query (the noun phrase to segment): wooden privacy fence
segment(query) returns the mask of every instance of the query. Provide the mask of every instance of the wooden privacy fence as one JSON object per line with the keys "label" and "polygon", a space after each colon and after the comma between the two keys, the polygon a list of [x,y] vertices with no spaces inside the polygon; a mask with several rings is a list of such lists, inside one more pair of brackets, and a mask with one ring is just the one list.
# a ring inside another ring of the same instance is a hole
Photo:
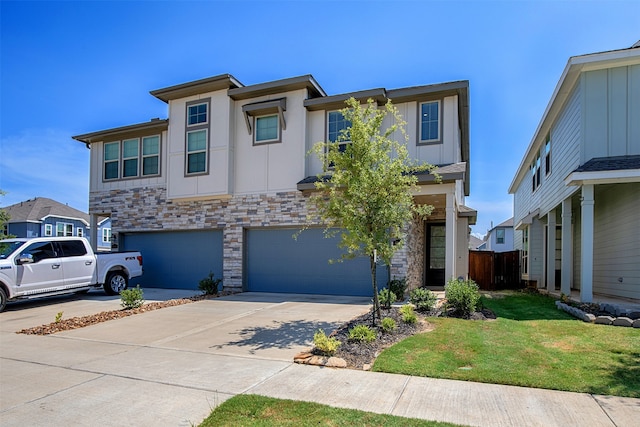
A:
{"label": "wooden privacy fence", "polygon": [[469,277],[477,283],[482,290],[513,289],[520,288],[521,286],[519,263],[520,255],[519,250],[506,252],[478,251],[469,251]]}

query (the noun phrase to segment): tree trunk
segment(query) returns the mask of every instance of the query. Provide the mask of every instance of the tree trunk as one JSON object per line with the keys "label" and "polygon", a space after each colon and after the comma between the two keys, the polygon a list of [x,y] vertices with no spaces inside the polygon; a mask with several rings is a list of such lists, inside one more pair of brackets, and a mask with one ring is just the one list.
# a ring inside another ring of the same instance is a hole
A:
{"label": "tree trunk", "polygon": [[376,326],[376,315],[379,321],[381,319],[380,310],[380,306],[378,296],[378,292],[376,278],[376,260],[374,255],[371,255],[370,258],[371,276],[372,280],[373,298],[372,322],[372,326]]}

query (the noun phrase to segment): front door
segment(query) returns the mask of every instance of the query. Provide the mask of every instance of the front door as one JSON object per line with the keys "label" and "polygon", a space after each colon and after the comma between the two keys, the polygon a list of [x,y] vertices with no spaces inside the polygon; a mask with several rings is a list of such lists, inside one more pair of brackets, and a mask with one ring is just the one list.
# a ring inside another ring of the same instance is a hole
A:
{"label": "front door", "polygon": [[445,230],[445,224],[435,223],[427,223],[426,238],[426,258],[425,281],[425,286],[444,286],[445,282],[446,243]]}

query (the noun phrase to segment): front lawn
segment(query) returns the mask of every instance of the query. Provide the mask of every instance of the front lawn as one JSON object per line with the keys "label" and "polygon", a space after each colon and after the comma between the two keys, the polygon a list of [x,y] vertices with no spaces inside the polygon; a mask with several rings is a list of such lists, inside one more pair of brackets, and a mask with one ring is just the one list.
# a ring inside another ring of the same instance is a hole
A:
{"label": "front lawn", "polygon": [[482,298],[482,303],[498,316],[494,321],[478,321],[439,317],[427,319],[435,325],[435,330],[413,336],[383,351],[374,363],[373,371],[501,384],[640,398],[640,329],[597,325],[582,322],[557,309],[553,299],[542,295],[515,293],[501,298]]}
{"label": "front lawn", "polygon": [[329,426],[410,426],[433,427],[456,427],[452,424],[420,420],[388,415],[376,414],[350,409],[341,409],[315,403],[276,399],[254,395],[237,395],[223,403],[217,408],[201,423],[199,427],[226,426],[316,426],[320,425]]}

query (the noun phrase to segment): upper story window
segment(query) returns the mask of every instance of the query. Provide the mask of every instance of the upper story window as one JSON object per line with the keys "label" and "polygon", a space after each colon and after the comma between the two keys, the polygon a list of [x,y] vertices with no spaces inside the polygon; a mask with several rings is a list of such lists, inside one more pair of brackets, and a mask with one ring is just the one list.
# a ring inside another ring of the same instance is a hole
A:
{"label": "upper story window", "polygon": [[81,227],[77,227],[77,233],[76,233],[78,237],[83,237],[84,235],[84,229]]}
{"label": "upper story window", "polygon": [[545,148],[545,175],[546,175],[550,174],[551,170],[551,143],[550,134],[548,134],[546,139]]}
{"label": "upper story window", "polygon": [[419,103],[419,110],[420,118],[419,123],[420,143],[436,143],[441,141],[440,134],[440,101],[431,101],[427,102]]}
{"label": "upper story window", "polygon": [[187,110],[187,125],[189,126],[201,124],[204,124],[208,122],[208,103],[204,102],[206,103],[201,103],[192,105],[188,105]]}
{"label": "upper story window", "polygon": [[327,140],[331,142],[335,142],[340,139],[340,143],[345,143],[350,142],[350,137],[349,130],[351,126],[351,122],[344,118],[343,114],[339,111],[332,111],[328,113],[327,124]]}
{"label": "upper story window", "polygon": [[53,229],[52,224],[45,224],[44,229],[44,236],[52,236],[53,234]]}
{"label": "upper story window", "polygon": [[73,231],[74,229],[73,224],[69,223],[56,222],[56,236],[58,237],[73,236]]}
{"label": "upper story window", "polygon": [[496,244],[504,244],[505,242],[505,229],[497,229],[496,232]]}
{"label": "upper story window", "polygon": [[531,175],[532,179],[532,192],[534,192],[540,185],[540,176],[541,160],[540,155],[538,152],[536,159],[531,163],[530,168]]}
{"label": "upper story window", "polygon": [[104,153],[103,180],[107,181],[159,175],[160,141],[160,135],[155,135],[147,137],[127,139],[122,141],[109,142],[104,144]]}
{"label": "upper story window", "polygon": [[270,115],[255,117],[255,143],[260,143],[275,142],[280,140],[280,135],[279,118],[277,114]]}

